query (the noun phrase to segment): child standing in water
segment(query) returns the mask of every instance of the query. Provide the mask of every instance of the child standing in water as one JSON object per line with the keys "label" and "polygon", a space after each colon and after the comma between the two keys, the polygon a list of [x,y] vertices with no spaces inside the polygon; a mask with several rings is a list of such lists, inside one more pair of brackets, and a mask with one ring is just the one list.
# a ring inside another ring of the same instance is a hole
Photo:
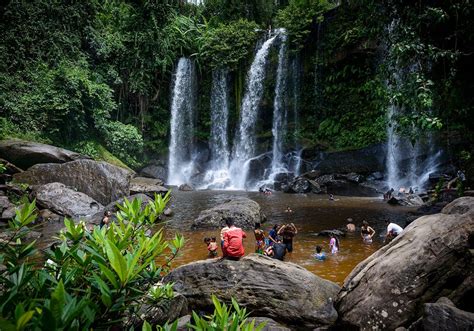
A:
{"label": "child standing in water", "polygon": [[263,254],[265,246],[265,235],[264,231],[259,227],[261,227],[260,223],[255,223],[255,229],[254,231],[256,242],[255,252],[259,254]]}
{"label": "child standing in water", "polygon": [[331,238],[329,244],[330,250],[331,248],[331,253],[334,254],[338,253],[339,249],[339,241],[335,235],[333,234],[331,234],[330,237]]}
{"label": "child standing in water", "polygon": [[208,245],[209,257],[217,257],[218,255],[218,246],[216,241],[216,237],[212,237]]}

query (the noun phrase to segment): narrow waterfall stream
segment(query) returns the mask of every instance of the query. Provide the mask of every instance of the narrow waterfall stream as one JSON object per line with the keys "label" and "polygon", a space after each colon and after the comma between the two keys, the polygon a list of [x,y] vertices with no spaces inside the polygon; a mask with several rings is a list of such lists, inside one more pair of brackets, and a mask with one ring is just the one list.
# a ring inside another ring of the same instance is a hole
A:
{"label": "narrow waterfall stream", "polygon": [[229,108],[229,73],[227,69],[216,69],[212,74],[211,107],[211,125],[210,148],[211,158],[210,163],[210,167],[206,172],[201,188],[218,189],[225,188],[230,183],[228,170],[230,153],[229,151],[228,130]]}
{"label": "narrow waterfall stream", "polygon": [[169,152],[168,179],[168,183],[172,185],[177,185],[188,182],[193,172],[193,146],[194,124],[195,96],[194,70],[192,61],[188,58],[180,58],[176,69],[175,78],[172,96],[171,115],[171,132]]}
{"label": "narrow waterfall stream", "polygon": [[278,32],[280,38],[280,42],[278,58],[278,65],[275,91],[273,115],[272,136],[273,134],[273,152],[271,170],[269,178],[272,182],[275,175],[282,172],[287,172],[287,168],[283,162],[283,140],[286,134],[287,128],[287,101],[288,70],[287,35],[286,30],[280,29]]}
{"label": "narrow waterfall stream", "polygon": [[247,76],[245,93],[242,101],[241,112],[239,120],[239,126],[235,138],[231,164],[230,165],[230,176],[232,189],[245,189],[248,170],[248,162],[250,158],[255,156],[255,146],[256,142],[255,135],[255,129],[258,116],[259,104],[263,94],[266,71],[266,66],[270,49],[274,42],[277,36],[273,36],[264,42],[258,51],[250,68]]}

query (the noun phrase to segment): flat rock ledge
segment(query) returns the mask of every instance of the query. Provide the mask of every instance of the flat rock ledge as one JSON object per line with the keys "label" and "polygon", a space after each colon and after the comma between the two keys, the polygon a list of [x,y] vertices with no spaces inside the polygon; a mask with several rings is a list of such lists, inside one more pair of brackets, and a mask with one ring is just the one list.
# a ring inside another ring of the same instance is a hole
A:
{"label": "flat rock ledge", "polygon": [[238,261],[234,261],[223,259],[212,259],[194,262],[177,268],[165,277],[164,282],[174,282],[174,289],[188,299],[189,310],[197,310],[211,311],[213,306],[210,295],[214,294],[221,299],[229,303],[233,297],[242,306],[246,307],[252,316],[267,317],[289,326],[309,329],[333,324],[337,319],[338,315],[333,305],[333,301],[340,289],[338,285],[315,275],[307,270],[293,263],[287,263],[256,254],[251,254]]}

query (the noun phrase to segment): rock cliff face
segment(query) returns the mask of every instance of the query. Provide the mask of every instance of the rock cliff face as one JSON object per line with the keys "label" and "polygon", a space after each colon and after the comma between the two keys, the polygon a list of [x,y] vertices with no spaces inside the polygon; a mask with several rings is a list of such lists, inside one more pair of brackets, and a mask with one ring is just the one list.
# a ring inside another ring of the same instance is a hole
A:
{"label": "rock cliff face", "polygon": [[341,288],[336,284],[318,277],[305,269],[292,263],[286,263],[267,257],[255,254],[251,254],[238,261],[219,259],[200,261],[179,267],[165,277],[165,282],[175,282],[174,289],[188,299],[189,308],[195,310],[208,310],[212,308],[211,294],[214,294],[222,300],[230,301],[233,296],[239,304],[246,307],[253,316],[261,316],[268,317],[285,324],[307,328],[313,328],[334,323],[337,318],[337,313],[333,306],[333,300]]}
{"label": "rock cliff face", "polygon": [[363,330],[382,329],[394,329],[400,326],[408,326],[422,315],[424,303],[435,302],[442,296],[446,296],[462,309],[468,309],[469,296],[474,292],[473,274],[474,268],[472,252],[474,245],[474,198],[466,197],[455,200],[444,208],[441,213],[422,217],[412,223],[393,241],[359,264],[346,279],[336,304],[341,322],[359,327]]}
{"label": "rock cliff face", "polygon": [[224,203],[210,209],[202,211],[197,219],[193,220],[192,228],[217,228],[225,226],[225,220],[229,218],[234,220],[236,226],[247,229],[252,229],[257,222],[262,223],[266,221],[266,217],[261,211],[260,205],[256,202],[247,198],[237,197]]}
{"label": "rock cliff face", "polygon": [[63,163],[80,159],[89,159],[89,157],[64,149],[49,145],[38,143],[14,139],[10,140],[6,140],[0,141],[0,157],[5,159],[17,166],[23,169],[26,169],[36,164],[43,163]]}
{"label": "rock cliff face", "polygon": [[132,172],[105,162],[100,162],[84,159],[61,164],[53,163],[37,164],[25,171],[14,175],[15,181],[26,183],[32,185],[41,185],[56,182],[64,184],[86,194],[100,203],[105,205],[122,197],[129,195],[130,180],[132,176]]}

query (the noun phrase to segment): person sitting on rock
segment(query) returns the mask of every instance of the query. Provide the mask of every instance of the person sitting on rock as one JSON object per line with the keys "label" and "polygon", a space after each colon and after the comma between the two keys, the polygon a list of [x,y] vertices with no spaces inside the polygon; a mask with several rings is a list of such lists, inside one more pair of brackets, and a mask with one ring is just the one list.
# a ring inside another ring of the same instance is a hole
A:
{"label": "person sitting on rock", "polygon": [[288,251],[290,254],[293,250],[293,240],[294,236],[298,233],[297,230],[296,226],[292,223],[283,226],[279,229],[278,234],[278,235],[283,237],[283,244],[285,244]]}
{"label": "person sitting on rock", "polygon": [[319,245],[317,245],[316,248],[316,252],[313,256],[316,260],[323,261],[326,259],[326,255],[325,254],[322,250],[322,247]]}
{"label": "person sitting on rock", "polygon": [[261,224],[259,223],[255,223],[254,236],[255,234],[256,243],[255,252],[259,254],[263,254],[264,253],[265,243],[265,234],[263,230],[261,228]]}
{"label": "person sitting on rock", "polygon": [[371,244],[373,240],[372,241],[372,237],[376,234],[375,233],[374,229],[370,227],[367,221],[363,221],[363,223],[361,227],[361,236],[363,239],[364,243],[369,244]]}
{"label": "person sitting on rock", "polygon": [[347,221],[346,228],[347,232],[354,232],[356,231],[356,227],[354,223],[353,224],[353,220],[352,218],[348,218]]}
{"label": "person sitting on rock", "polygon": [[243,255],[244,257],[245,252],[243,244],[243,238],[246,238],[246,234],[242,229],[235,226],[233,219],[229,218],[225,220],[228,230],[224,232],[224,240],[223,249],[224,257],[234,260],[239,260]]}
{"label": "person sitting on rock", "polygon": [[[229,228],[226,224],[226,226],[222,228],[220,233],[221,245],[221,249],[223,252],[223,253],[225,257],[224,250],[224,236],[225,232],[229,230]],[[226,222],[227,224],[227,221]]]}
{"label": "person sitting on rock", "polygon": [[386,220],[385,223],[387,226],[387,232],[384,241],[384,243],[392,240],[400,234],[403,230],[403,228],[397,224],[396,223],[392,223],[388,220]]}

